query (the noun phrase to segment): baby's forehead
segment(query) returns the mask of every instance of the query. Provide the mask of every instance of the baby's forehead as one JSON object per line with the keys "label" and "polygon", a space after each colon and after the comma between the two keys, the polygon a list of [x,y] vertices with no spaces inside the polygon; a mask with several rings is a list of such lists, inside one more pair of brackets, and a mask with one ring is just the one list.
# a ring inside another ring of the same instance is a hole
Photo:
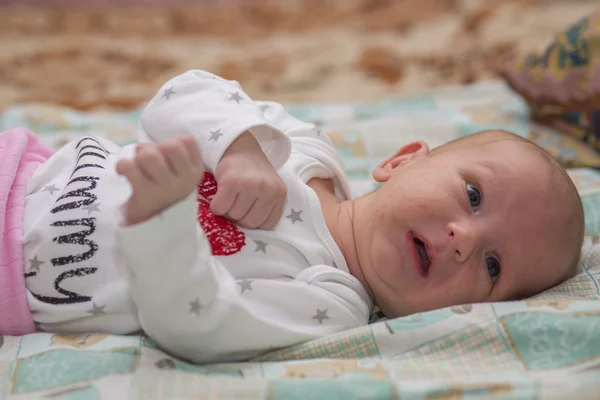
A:
{"label": "baby's forehead", "polygon": [[549,164],[542,154],[542,150],[537,148],[535,144],[512,137],[467,137],[463,140],[458,141],[436,149],[432,152],[446,152],[455,153],[463,157],[467,157],[470,162],[492,163],[498,168],[530,168],[534,166],[541,171],[544,171]]}
{"label": "baby's forehead", "polygon": [[[466,161],[465,168],[471,169],[484,179],[484,183],[491,185],[501,192],[496,195],[507,196],[523,207],[527,203],[543,203],[546,209],[561,207],[560,202],[548,201],[559,182],[560,178],[553,163],[548,160],[541,149],[537,149],[535,145],[524,140],[500,137],[500,140],[479,139],[472,145],[467,144],[459,151],[461,164]],[[528,204],[534,208],[539,205]]]}
{"label": "baby's forehead", "polygon": [[525,149],[527,147],[528,142],[515,135],[500,131],[485,131],[465,136],[461,138],[442,145],[434,149],[433,152],[469,152],[480,153],[484,148],[488,151],[498,151],[509,146],[514,146]]}
{"label": "baby's forehead", "polygon": [[[504,186],[508,185],[519,188],[519,192],[525,191],[534,197],[546,196],[559,185],[560,175],[555,169],[559,168],[550,160],[551,156],[538,146],[516,135],[501,131],[486,131],[468,136],[434,149],[433,153],[449,153],[457,155],[454,159],[463,168],[473,169],[487,172],[486,176],[490,172],[495,182]],[[536,192],[537,196],[532,193],[532,189]]]}
{"label": "baby's forehead", "polygon": [[515,135],[501,132],[491,132],[487,134],[477,134],[468,136],[457,142],[458,145],[467,150],[472,151],[480,151],[484,149],[487,151],[503,151],[509,148],[533,152],[537,150],[537,145],[522,138]]}

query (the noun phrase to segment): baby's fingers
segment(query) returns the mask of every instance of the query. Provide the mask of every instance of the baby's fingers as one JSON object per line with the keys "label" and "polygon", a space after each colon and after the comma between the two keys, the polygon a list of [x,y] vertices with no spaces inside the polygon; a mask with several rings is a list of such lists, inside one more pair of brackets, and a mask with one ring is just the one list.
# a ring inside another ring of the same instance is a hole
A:
{"label": "baby's fingers", "polygon": [[238,221],[241,226],[252,229],[261,228],[269,217],[271,212],[273,208],[273,202],[269,199],[262,198],[258,198],[253,205],[248,211],[244,217]]}
{"label": "baby's fingers", "polygon": [[242,221],[252,208],[258,199],[256,196],[251,193],[246,193],[240,192],[236,197],[235,201],[231,209],[227,212],[227,216],[231,219],[238,222]]}
{"label": "baby's fingers", "polygon": [[237,191],[233,189],[233,186],[227,185],[221,185],[218,189],[216,194],[212,200],[210,206],[210,208],[213,214],[221,216],[227,215],[234,204],[238,195]]}
{"label": "baby's fingers", "polygon": [[182,139],[182,143],[188,153],[190,163],[195,167],[203,167],[203,162],[199,146],[197,142],[194,137],[190,136],[184,136]]}
{"label": "baby's fingers", "polygon": [[269,215],[263,224],[259,227],[260,229],[269,230],[273,229],[277,224],[281,218],[283,213],[283,209],[284,203],[283,201],[277,203],[273,206]]}

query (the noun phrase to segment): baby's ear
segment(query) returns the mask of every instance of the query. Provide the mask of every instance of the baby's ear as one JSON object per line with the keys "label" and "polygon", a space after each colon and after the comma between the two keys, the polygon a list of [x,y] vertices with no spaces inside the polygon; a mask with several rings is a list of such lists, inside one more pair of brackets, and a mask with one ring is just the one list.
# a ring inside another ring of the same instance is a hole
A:
{"label": "baby's ear", "polygon": [[399,149],[395,154],[387,159],[377,166],[373,172],[373,178],[378,182],[386,182],[391,176],[396,168],[408,165],[413,162],[426,157],[430,152],[427,144],[422,141],[417,141],[408,144]]}

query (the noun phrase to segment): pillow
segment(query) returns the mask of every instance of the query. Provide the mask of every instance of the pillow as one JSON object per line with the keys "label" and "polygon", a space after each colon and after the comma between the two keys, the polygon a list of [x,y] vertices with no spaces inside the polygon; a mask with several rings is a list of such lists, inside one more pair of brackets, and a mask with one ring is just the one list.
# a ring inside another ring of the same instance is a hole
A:
{"label": "pillow", "polygon": [[600,154],[588,145],[574,137],[563,134],[559,131],[561,127],[565,130],[565,126],[558,126],[550,127],[539,124],[532,124],[528,133],[527,138],[541,147],[551,154],[564,168],[600,168]]}
{"label": "pillow", "polygon": [[584,209],[585,221],[585,232],[589,235],[598,235],[600,238],[600,172],[598,169],[584,168],[578,169],[571,169],[567,171],[569,175],[575,184],[581,197]]}
{"label": "pillow", "polygon": [[549,111],[547,106],[542,106],[532,105],[532,117],[537,121],[553,128],[569,136],[586,144],[595,150],[600,152],[600,110],[573,112],[563,111],[558,113]]}
{"label": "pillow", "polygon": [[563,32],[559,33],[549,45],[540,51],[532,51],[515,61],[509,63],[502,68],[500,72],[511,87],[519,93],[529,102],[536,105],[560,106],[541,112],[588,111],[600,108],[600,10],[570,26]]}
{"label": "pillow", "polygon": [[499,71],[509,85],[525,99],[530,107],[533,119],[552,127],[569,136],[585,143],[596,150],[600,150],[600,9],[593,14],[584,18],[570,26],[564,31],[558,34],[548,46],[539,50],[531,51],[522,57],[502,66]]}

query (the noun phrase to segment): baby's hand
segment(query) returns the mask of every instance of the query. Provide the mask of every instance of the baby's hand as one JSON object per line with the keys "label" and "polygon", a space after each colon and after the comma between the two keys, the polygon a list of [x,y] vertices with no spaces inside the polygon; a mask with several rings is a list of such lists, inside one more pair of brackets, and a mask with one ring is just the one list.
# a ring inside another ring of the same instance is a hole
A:
{"label": "baby's hand", "polygon": [[218,190],[211,203],[211,210],[214,214],[225,216],[235,221],[241,226],[246,228],[273,229],[282,215],[284,202],[287,194],[286,186],[263,152],[255,138],[249,132],[245,132],[233,142],[225,152],[218,165],[215,172],[215,178],[218,184]]}

